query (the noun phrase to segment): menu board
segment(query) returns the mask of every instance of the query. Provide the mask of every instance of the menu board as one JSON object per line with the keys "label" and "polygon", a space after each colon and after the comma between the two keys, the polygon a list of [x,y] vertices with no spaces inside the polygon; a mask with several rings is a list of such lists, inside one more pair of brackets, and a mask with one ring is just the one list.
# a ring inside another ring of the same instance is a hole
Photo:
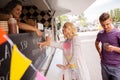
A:
{"label": "menu board", "polygon": [[[39,70],[41,69],[42,65],[44,65],[44,62],[46,58],[46,49],[44,48],[41,49],[39,48],[37,43],[41,41],[44,41],[44,37],[39,37],[35,34],[37,33],[31,32],[33,33],[28,33],[14,34],[10,34],[9,37],[14,43],[15,44],[16,44],[18,48],[21,52],[23,54],[28,58],[33,61],[32,62],[32,63],[35,68]],[[33,80],[35,75],[35,72],[31,66],[29,66],[29,67],[23,76],[21,80]],[[25,65],[21,65],[20,67],[21,67]]]}

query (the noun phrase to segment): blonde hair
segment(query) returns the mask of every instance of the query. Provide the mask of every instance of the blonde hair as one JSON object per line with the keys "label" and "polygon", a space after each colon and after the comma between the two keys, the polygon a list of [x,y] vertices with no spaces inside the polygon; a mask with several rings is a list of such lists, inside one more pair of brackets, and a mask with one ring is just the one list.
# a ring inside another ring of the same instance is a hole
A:
{"label": "blonde hair", "polygon": [[69,34],[65,35],[64,34],[64,38],[67,38],[68,36],[72,38],[77,35],[77,31],[76,28],[73,23],[69,22],[66,22],[63,27],[64,28],[70,28],[71,29]]}

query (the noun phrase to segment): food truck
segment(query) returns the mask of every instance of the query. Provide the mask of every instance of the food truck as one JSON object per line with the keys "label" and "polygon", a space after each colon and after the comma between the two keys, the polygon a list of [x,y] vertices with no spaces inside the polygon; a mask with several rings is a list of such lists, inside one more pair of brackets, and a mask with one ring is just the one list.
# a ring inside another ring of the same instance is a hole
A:
{"label": "food truck", "polygon": [[[36,76],[36,71],[42,72],[45,77],[46,75],[48,70],[54,54],[55,53],[55,49],[53,48],[44,48],[40,49],[37,44],[38,42],[46,40],[45,39],[45,34],[46,29],[48,29],[52,32],[50,33],[53,37],[52,36],[53,40],[57,40],[56,34],[57,28],[57,26],[55,22],[55,18],[61,15],[66,14],[79,14],[86,10],[95,0],[18,0],[21,1],[23,5],[22,10],[22,12],[20,18],[21,22],[22,22],[26,23],[30,25],[36,25],[38,29],[42,31],[43,33],[42,37],[38,37],[35,33],[36,32],[24,32],[24,31],[18,34],[7,34],[9,38],[13,43],[12,45],[16,45],[18,49],[21,53],[25,57],[31,61],[31,62],[24,72],[25,73],[21,73],[21,76],[18,80],[35,80]],[[11,47],[9,41],[5,41],[7,42],[0,44],[0,80],[11,80],[10,77],[12,73],[14,77],[16,76],[15,74],[19,73],[19,70],[22,67],[26,65],[24,65],[16,66],[17,71],[14,75],[11,71],[11,69],[12,61],[14,62],[16,61],[17,63],[17,60],[12,60],[13,52]],[[7,33],[9,30],[8,26],[8,21],[3,19],[0,19],[0,28],[3,28]],[[10,0],[0,0],[0,8],[3,8]],[[42,71],[42,67],[47,63],[47,67],[43,70]],[[48,50],[51,54],[47,54]],[[20,64],[15,63],[14,66]],[[31,23],[34,22],[34,24]],[[3,15],[2,17],[4,17]],[[1,35],[1,31],[0,33]]]}

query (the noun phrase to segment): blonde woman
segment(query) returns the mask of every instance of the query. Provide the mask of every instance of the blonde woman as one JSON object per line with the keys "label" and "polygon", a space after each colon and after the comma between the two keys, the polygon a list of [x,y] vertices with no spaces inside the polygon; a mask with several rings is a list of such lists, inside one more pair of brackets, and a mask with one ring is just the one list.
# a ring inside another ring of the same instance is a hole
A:
{"label": "blonde woman", "polygon": [[85,61],[81,52],[80,47],[80,38],[78,35],[77,37],[76,30],[75,26],[71,23],[70,22],[66,22],[63,27],[62,31],[64,35],[65,41],[60,43],[55,43],[57,42],[50,41],[50,38],[48,36],[45,42],[41,42],[40,41],[39,46],[50,46],[62,49],[63,50],[64,60],[64,64],[57,64],[57,65],[60,69],[64,70],[64,79],[67,80],[90,80],[89,72],[87,66],[86,67]]}

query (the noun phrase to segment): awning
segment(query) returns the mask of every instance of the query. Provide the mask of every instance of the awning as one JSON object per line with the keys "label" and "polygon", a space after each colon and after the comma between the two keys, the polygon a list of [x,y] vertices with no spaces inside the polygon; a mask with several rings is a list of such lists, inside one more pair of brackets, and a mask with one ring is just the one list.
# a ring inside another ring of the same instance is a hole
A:
{"label": "awning", "polygon": [[50,8],[52,10],[56,12],[55,15],[56,16],[67,13],[70,14],[74,14],[75,15],[80,14],[86,10],[91,4],[95,2],[95,0],[45,0],[48,5]]}
{"label": "awning", "polygon": [[[55,16],[57,16],[68,13],[68,14],[72,14],[76,15],[81,13],[85,11],[94,1],[95,3],[95,0],[19,0],[22,1],[23,5],[34,5],[40,10],[48,10],[55,11]],[[0,3],[2,3],[0,6],[1,7],[2,7],[7,4],[7,2],[11,1],[9,0],[0,0]]]}

